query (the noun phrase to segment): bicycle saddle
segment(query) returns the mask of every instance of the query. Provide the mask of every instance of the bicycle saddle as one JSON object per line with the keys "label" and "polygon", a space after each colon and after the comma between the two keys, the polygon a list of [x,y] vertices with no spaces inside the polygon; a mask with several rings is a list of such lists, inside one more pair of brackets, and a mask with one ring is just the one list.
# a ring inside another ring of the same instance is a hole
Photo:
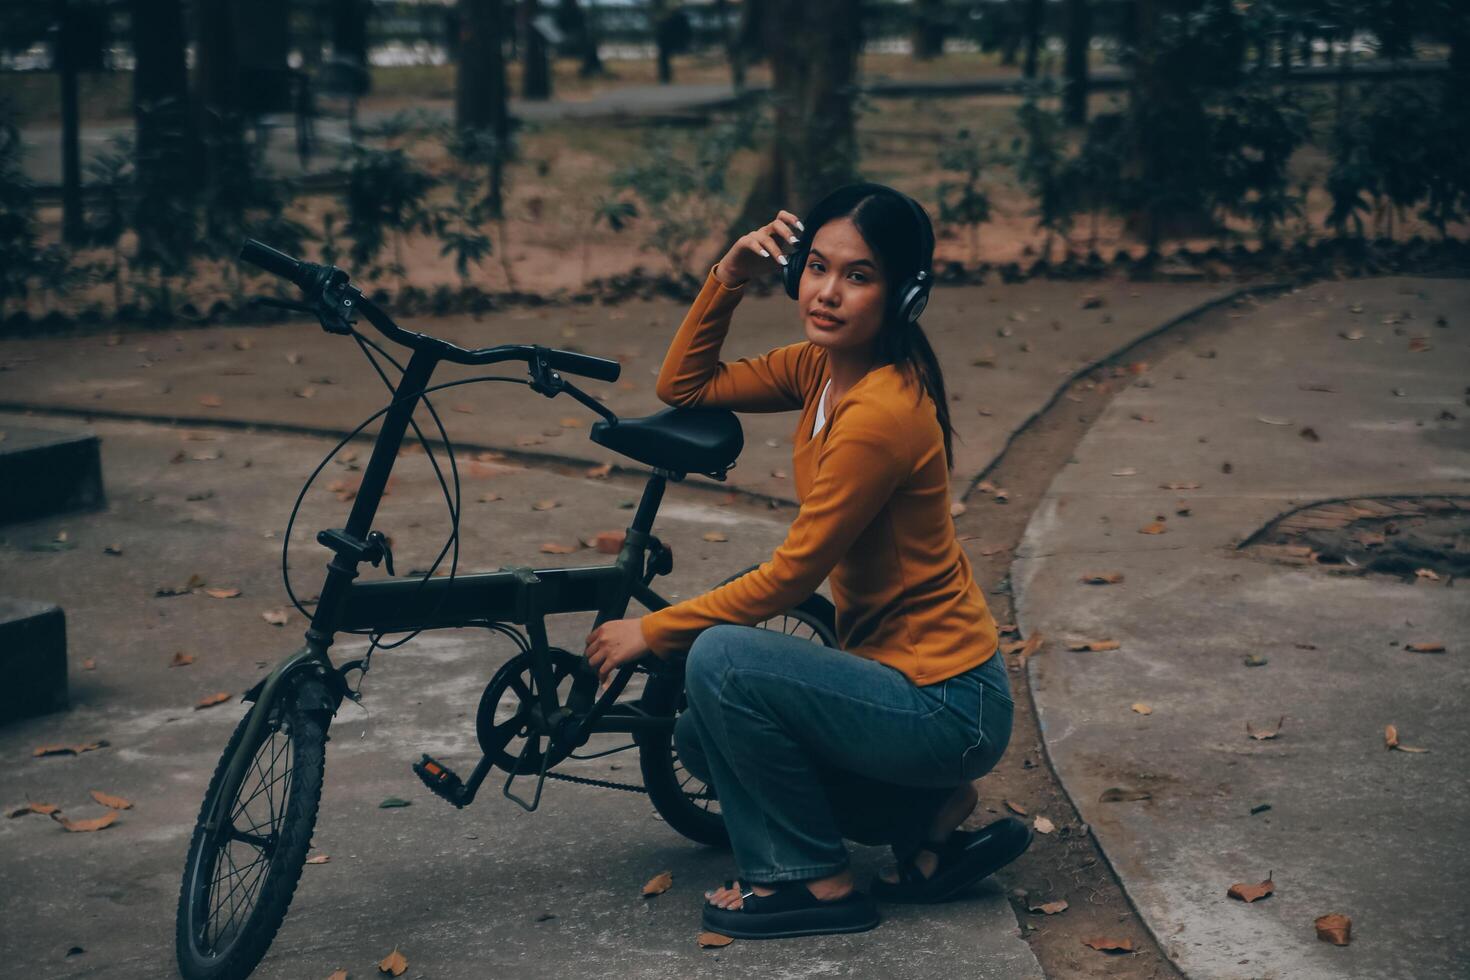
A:
{"label": "bicycle saddle", "polygon": [[592,441],[647,465],[680,473],[695,472],[723,480],[725,471],[731,467],[743,448],[743,430],[735,414],[728,409],[696,409],[671,407],[653,415],[639,418],[619,418],[615,425],[604,419],[592,423],[590,434]]}

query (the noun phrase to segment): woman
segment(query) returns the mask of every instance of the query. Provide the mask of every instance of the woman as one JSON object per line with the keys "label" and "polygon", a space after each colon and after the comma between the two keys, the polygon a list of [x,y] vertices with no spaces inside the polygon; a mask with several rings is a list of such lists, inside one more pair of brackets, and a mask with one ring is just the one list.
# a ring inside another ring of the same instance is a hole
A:
{"label": "woman", "polygon": [[[587,658],[603,677],[641,656],[686,651],[687,709],[676,725],[675,742],[685,766],[716,789],[741,877],[706,895],[705,927],[738,938],[763,938],[870,929],[879,921],[873,899],[855,890],[843,838],[893,845],[899,872],[873,884],[874,895],[896,901],[939,901],[1013,859],[1030,843],[1030,828],[1009,818],[971,834],[956,830],[977,803],[972,781],[994,766],[1009,741],[1012,706],[995,624],[955,534],[949,510],[952,434],[940,366],[916,321],[926,296],[934,241],[929,219],[918,204],[882,184],[841,187],[811,209],[810,230],[790,211],[738,239],[711,272],[670,347],[656,389],[666,404],[756,412],[801,411],[793,459],[800,513],[772,558],[747,574],[700,596],[639,617],[606,622],[588,635]],[[719,351],[746,281],[785,265],[796,256],[787,283],[797,298],[807,340],[731,363],[719,362]],[[753,626],[808,597],[830,575],[840,650]]]}

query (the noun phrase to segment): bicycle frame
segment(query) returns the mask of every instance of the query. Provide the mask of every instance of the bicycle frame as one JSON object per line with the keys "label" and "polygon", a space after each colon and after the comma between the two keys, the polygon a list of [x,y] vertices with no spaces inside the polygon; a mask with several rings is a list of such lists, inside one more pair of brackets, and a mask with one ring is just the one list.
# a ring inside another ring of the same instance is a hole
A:
{"label": "bicycle frame", "polygon": [[[668,479],[682,479],[684,474],[654,469],[617,557],[613,564],[572,568],[538,569],[518,566],[442,579],[357,582],[358,566],[366,560],[376,565],[384,552],[370,529],[416,406],[442,356],[435,350],[417,348],[410,358],[379,431],[345,528],[321,531],[316,539],[334,552],[303,646],[278,664],[269,676],[249,689],[242,699],[255,702],[243,744],[251,744],[277,698],[295,688],[301,706],[335,714],[344,698],[353,698],[343,675],[362,664],[356,660],[338,668],[327,653],[337,633],[344,630],[382,632],[470,626],[500,621],[527,626],[531,641],[532,670],[541,701],[537,719],[543,734],[575,747],[597,733],[633,733],[671,728],[672,718],[608,713],[638,666],[622,666],[604,693],[580,718],[566,706],[557,706],[544,620],[547,615],[595,610],[597,624],[623,616],[632,597],[652,612],[671,604],[647,586],[654,576],[671,570],[671,554],[650,532]],[[225,823],[223,810],[244,778],[250,761],[242,754],[233,760],[207,829],[212,833]],[[490,767],[488,754],[465,785],[471,799]]]}

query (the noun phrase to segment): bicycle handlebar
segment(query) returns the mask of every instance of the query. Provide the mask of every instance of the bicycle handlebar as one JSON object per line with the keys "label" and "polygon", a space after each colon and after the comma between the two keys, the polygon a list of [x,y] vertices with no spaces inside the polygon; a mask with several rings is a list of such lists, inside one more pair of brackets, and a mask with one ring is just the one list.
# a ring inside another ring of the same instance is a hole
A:
{"label": "bicycle handlebar", "polygon": [[346,274],[333,267],[302,261],[254,239],[246,239],[239,257],[265,271],[291,281],[315,302],[323,299],[323,293],[330,287],[337,287],[343,295],[332,297],[333,306],[340,304],[349,310],[354,306],[375,329],[394,342],[413,349],[430,349],[444,360],[467,365],[481,365],[515,359],[529,362],[540,353],[550,367],[573,374],[609,382],[618,380],[622,364],[615,360],[537,345],[509,344],[487,348],[467,349],[446,341],[399,327],[389,315],[349,283]]}

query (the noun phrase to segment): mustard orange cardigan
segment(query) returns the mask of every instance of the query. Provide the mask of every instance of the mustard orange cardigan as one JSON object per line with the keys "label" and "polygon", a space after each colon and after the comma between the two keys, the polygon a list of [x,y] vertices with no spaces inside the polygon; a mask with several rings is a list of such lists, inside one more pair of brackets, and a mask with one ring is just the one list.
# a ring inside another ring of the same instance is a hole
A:
{"label": "mustard orange cardigan", "polygon": [[670,406],[727,408],[739,412],[800,411],[792,462],[799,510],[786,538],[770,559],[743,576],[699,596],[642,616],[644,641],[660,657],[689,647],[701,630],[719,623],[754,625],[798,603],[830,576],[841,649],[895,667],[918,685],[933,684],[969,670],[996,653],[999,631],[953,529],[943,437],[932,399],[891,364],[873,368],[832,407],[822,430],[812,437],[817,399],[828,376],[827,350],[806,340],[733,362],[720,362],[719,353],[744,287],[726,287],[711,271],[679,329],[661,368],[655,393]]}

